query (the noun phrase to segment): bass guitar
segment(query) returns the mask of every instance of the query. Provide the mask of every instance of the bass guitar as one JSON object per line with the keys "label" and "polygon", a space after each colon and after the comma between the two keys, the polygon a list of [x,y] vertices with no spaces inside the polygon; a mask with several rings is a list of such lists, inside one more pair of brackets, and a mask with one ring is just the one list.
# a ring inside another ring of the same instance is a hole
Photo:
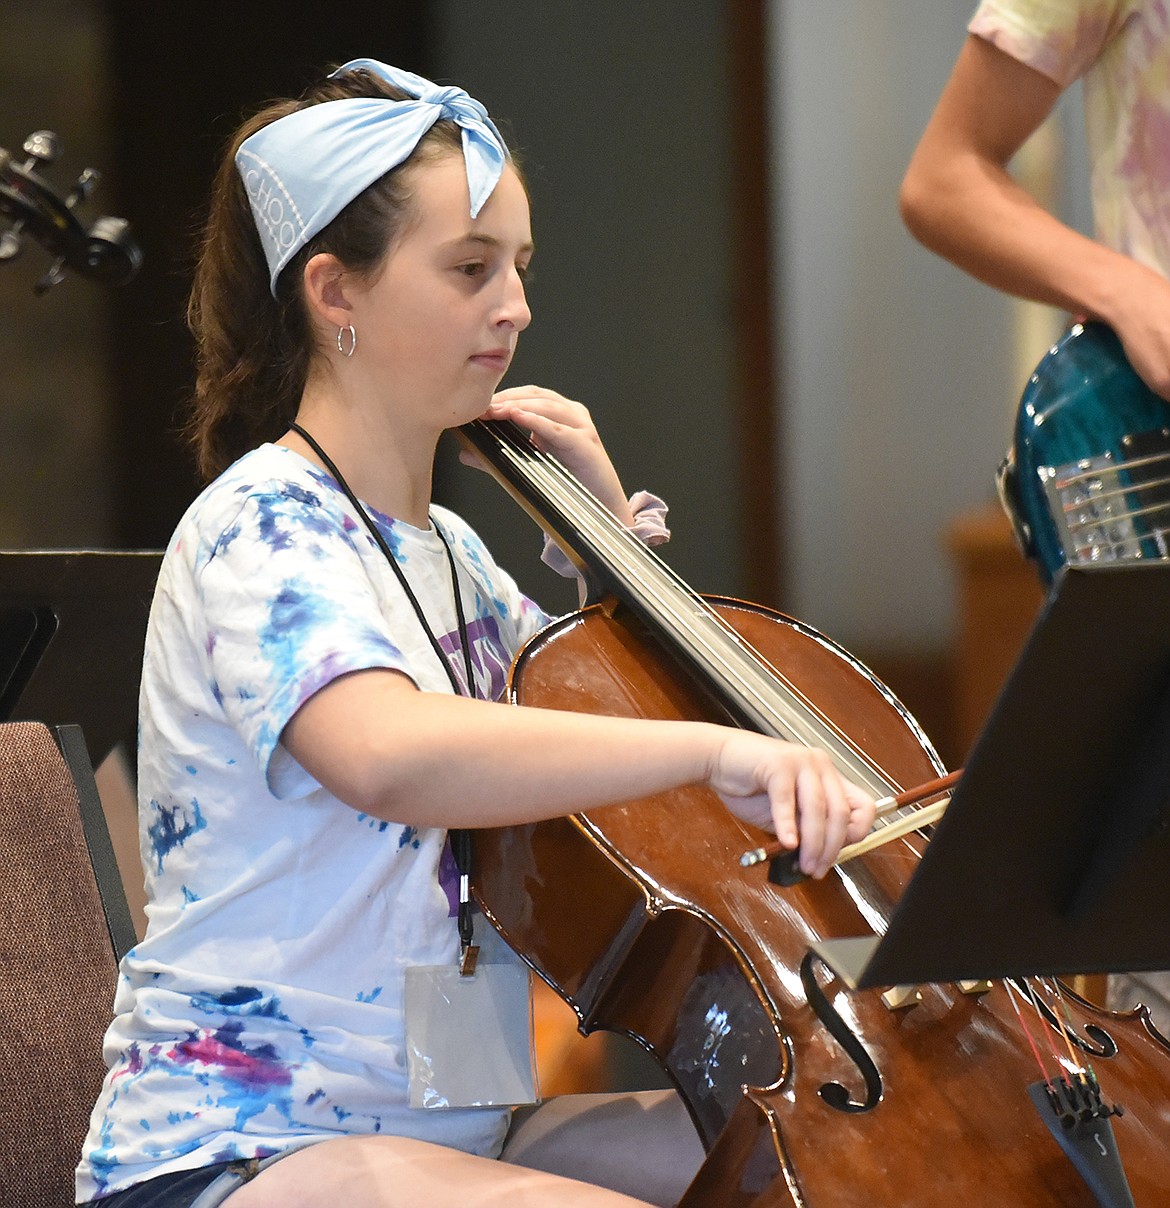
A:
{"label": "bass guitar", "polygon": [[1116,333],[1099,321],[1074,324],[1041,360],[1024,390],[1018,410],[1012,444],[996,475],[1000,496],[1024,553],[1036,562],[1042,576],[1049,584],[1065,564],[1170,556],[1170,405],[1148,388],[1131,367]]}

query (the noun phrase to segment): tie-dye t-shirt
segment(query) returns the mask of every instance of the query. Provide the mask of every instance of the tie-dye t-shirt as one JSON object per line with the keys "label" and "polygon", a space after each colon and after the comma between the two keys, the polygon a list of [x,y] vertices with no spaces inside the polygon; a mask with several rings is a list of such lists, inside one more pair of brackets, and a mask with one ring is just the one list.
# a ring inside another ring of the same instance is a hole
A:
{"label": "tie-dye t-shirt", "polygon": [[[405,966],[453,962],[459,950],[453,909],[456,879],[444,831],[388,823],[341,803],[310,778],[278,743],[283,728],[306,698],[339,675],[375,666],[403,670],[424,690],[450,693],[451,684],[385,557],[333,480],[288,449],[270,444],[245,456],[204,492],[181,521],[163,562],[149,623],[140,700],[140,836],[149,898],[147,935],[123,960],[104,1053],[109,1071],[95,1109],[76,1183],[79,1201],[101,1196],[157,1175],[355,1132],[405,1134],[491,1155],[501,1143],[508,1116],[497,1109],[425,1111],[408,1109],[401,1009]],[[456,515],[436,507],[432,515],[454,552],[479,697],[498,698],[515,649],[548,619],[495,564],[475,534]],[[464,675],[449,563],[439,533],[416,529],[371,512],[458,673]]]}
{"label": "tie-dye t-shirt", "polygon": [[1041,72],[1063,88],[1083,78],[1086,131],[1091,167],[1091,187],[1096,236],[1101,242],[1170,277],[1170,0],[983,0],[968,28],[1012,57]]}

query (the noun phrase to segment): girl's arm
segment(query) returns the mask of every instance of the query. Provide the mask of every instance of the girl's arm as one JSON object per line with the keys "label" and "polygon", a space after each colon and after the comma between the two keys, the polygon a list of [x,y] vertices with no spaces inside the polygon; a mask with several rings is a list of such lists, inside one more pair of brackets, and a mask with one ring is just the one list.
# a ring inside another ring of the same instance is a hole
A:
{"label": "girl's arm", "polygon": [[875,811],[870,796],[843,780],[824,753],[741,730],[706,723],[623,719],[508,705],[422,692],[398,672],[373,669],[340,677],[312,696],[286,726],[281,741],[299,764],[343,802],[380,818],[418,826],[479,827],[518,824],[593,809],[699,783],[713,788],[737,817],[774,831],[789,848],[800,847],[802,872],[823,877],[843,843],[859,840],[871,828]]}
{"label": "girl's arm", "polygon": [[909,230],[923,244],[987,284],[1011,293],[1106,321],[1117,331],[1136,370],[1153,389],[1170,398],[1170,284],[1161,275],[1067,227],[1044,209],[1009,175],[1006,165],[1051,111],[1062,90],[1055,82],[977,36],[969,35],[909,166],[900,191],[900,211]]}

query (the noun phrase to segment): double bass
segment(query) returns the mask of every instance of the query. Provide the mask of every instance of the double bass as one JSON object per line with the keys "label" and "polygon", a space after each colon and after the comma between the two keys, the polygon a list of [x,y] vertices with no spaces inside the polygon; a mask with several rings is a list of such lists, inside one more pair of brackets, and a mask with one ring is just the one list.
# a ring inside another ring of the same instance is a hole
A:
{"label": "double bass", "polygon": [[[1170,1202],[1170,1049],[1145,1010],[1106,1012],[1051,977],[852,991],[810,951],[818,939],[883,930],[929,839],[924,826],[783,892],[744,868],[739,857],[762,840],[704,788],[694,787],[567,818],[477,833],[472,879],[479,906],[507,941],[574,1010],[583,1035],[602,1028],[627,1035],[653,1055],[682,1095],[708,1154],[680,1208],[929,1208],[960,1199],[1023,1208],[1153,1207]],[[722,721],[824,748],[844,774],[880,799],[943,777],[943,763],[910,713],[868,669],[824,634],[770,609],[728,598],[697,596],[562,469],[510,425],[479,421],[461,433],[514,498],[567,550],[586,576],[592,602],[542,631],[517,655],[508,686],[512,703],[634,717]]]}

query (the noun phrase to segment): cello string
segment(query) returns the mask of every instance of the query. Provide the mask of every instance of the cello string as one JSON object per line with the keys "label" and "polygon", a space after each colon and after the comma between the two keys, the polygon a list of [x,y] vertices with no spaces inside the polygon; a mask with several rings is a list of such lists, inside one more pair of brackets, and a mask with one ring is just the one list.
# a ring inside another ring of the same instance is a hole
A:
{"label": "cello string", "polygon": [[[641,567],[663,570],[661,563],[590,494],[553,459],[546,459],[542,491],[572,517],[571,507],[577,504],[594,512],[594,525],[613,540],[599,542],[611,564],[626,564],[627,580],[634,580],[657,604],[656,614],[673,618],[675,630],[692,633],[692,650],[698,647],[704,652],[709,673],[722,673],[724,683],[737,687],[741,697],[750,696],[760,710],[781,719],[774,729],[798,742],[832,747],[834,738],[838,742],[838,762],[851,779],[868,786],[876,797],[898,783],[861,751],[775,667],[766,661],[704,602],[698,598],[667,568],[663,572],[676,596],[685,599],[690,608],[678,610],[674,598],[660,590],[651,578],[641,573]],[[780,681],[822,728],[802,724],[803,719],[784,698],[776,696],[776,681]],[[708,633],[699,628],[694,620],[706,622]],[[624,550],[634,551],[631,558]]]}
{"label": "cello string", "polygon": [[[622,568],[629,579],[666,614],[676,629],[692,636],[692,645],[701,648],[710,666],[721,672],[724,680],[754,701],[757,708],[780,719],[780,728],[811,745],[837,746],[839,758],[853,777],[880,791],[896,786],[896,781],[862,752],[782,674],[762,657],[652,553],[557,461],[519,436],[502,433],[513,464],[535,483],[571,522],[584,510],[591,513],[591,532],[612,564]],[[803,719],[775,688],[777,680],[810,717]],[[674,599],[643,568],[653,571],[673,589]],[[695,624],[696,616],[719,638],[719,645]],[[688,607],[680,608],[676,602],[681,596]]]}
{"label": "cello string", "polygon": [[[1051,1026],[1045,1027],[1047,1021],[1042,1010],[1037,996],[1035,983],[1039,982],[1041,978],[1029,976],[1021,979],[1026,990],[1029,999],[1036,1014],[1039,1026],[1050,1036]],[[1048,1048],[1050,1057],[1058,1069],[1065,1069],[1063,1059],[1054,1042],[1050,1038]],[[1064,1040],[1068,1043],[1068,1036],[1063,1034],[1059,1019],[1054,1013],[1057,1023],[1058,1030],[1062,1032]],[[1074,1069],[1078,1064],[1074,1056],[1073,1058]],[[1072,1052],[1071,1045],[1069,1045],[1070,1056]]]}
{"label": "cello string", "polygon": [[[582,489],[577,500],[569,499],[568,493],[573,491],[572,478],[565,480],[565,491],[560,490],[562,481],[553,469],[544,478],[543,491],[572,518],[574,502],[594,512],[593,520],[600,539],[597,543],[611,564],[622,566],[629,582],[657,604],[657,611],[666,615],[675,630],[692,634],[692,646],[702,647],[710,665],[722,673],[724,681],[736,683],[741,694],[752,695],[758,703],[763,702],[773,714],[781,712],[772,701],[768,701],[765,685],[751,685],[744,673],[743,658],[737,670],[724,651],[718,650],[694,622],[696,614],[712,628],[726,644],[728,635],[704,603],[689,593],[676,581],[674,585],[677,595],[686,597],[689,607],[681,609],[643,569],[659,570],[659,578],[674,578],[625,528],[617,523],[607,509]],[[742,656],[742,645],[735,634],[730,649]],[[789,717],[789,729],[800,729],[798,721]],[[636,546],[638,558],[629,558],[627,551]],[[815,741],[815,731],[806,733],[807,741]],[[748,669],[759,674],[759,668],[748,663]],[[550,460],[550,468],[560,465]]]}
{"label": "cello string", "polygon": [[1016,996],[1016,992],[1010,979],[1005,979],[1003,983],[1020,1026],[1035,1060],[1040,1070],[1042,1078],[1051,1093],[1055,1093],[1050,1076],[1042,1058],[1037,1044],[1025,1016],[1021,1010]]}
{"label": "cello string", "polygon": [[1058,979],[1044,979],[1045,988],[1050,997],[1059,1005],[1060,1010],[1054,1013],[1057,1017],[1061,1033],[1064,1038],[1072,1068],[1083,1074],[1088,1074],[1097,1082],[1096,1076],[1087,1057],[1082,1057],[1075,1052],[1072,1039],[1073,1021]]}

